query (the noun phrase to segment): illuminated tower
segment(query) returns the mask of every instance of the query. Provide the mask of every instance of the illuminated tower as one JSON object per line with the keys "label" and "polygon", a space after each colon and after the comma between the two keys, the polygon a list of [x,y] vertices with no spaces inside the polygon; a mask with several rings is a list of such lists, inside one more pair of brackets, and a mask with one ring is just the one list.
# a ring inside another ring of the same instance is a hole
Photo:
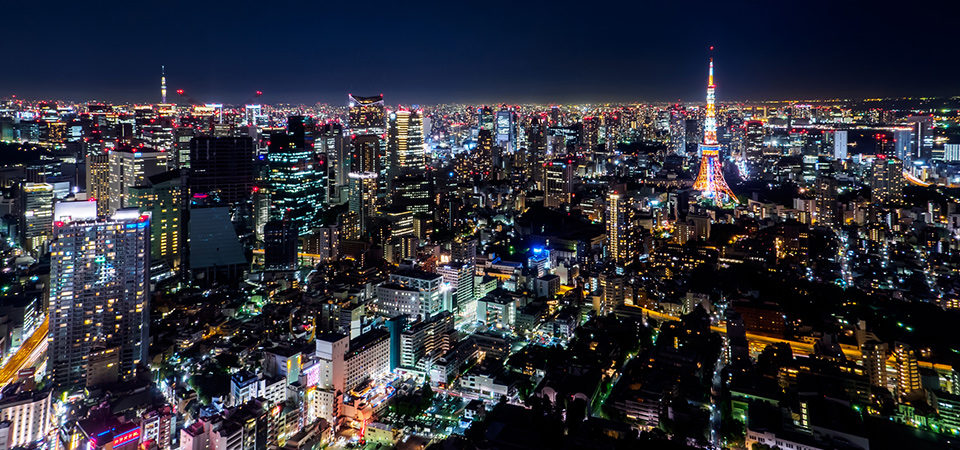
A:
{"label": "illuminated tower", "polygon": [[165,70],[165,66],[162,66],[161,85],[161,101],[162,105],[167,103],[166,98],[167,86],[166,88]]}
{"label": "illuminated tower", "polygon": [[715,87],[713,79],[713,61],[711,57],[710,61],[707,94],[706,116],[704,122],[704,135],[703,142],[700,146],[701,160],[700,169],[693,188],[700,191],[703,199],[722,207],[739,203],[737,199],[723,178],[721,161],[719,155],[720,146],[717,140],[717,132],[715,98]]}

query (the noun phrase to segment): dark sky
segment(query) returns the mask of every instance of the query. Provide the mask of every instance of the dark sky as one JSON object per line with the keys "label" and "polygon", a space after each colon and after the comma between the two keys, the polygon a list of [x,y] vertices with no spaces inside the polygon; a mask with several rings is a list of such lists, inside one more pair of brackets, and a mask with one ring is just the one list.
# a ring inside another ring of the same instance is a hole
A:
{"label": "dark sky", "polygon": [[844,0],[779,1],[773,0],[704,2],[699,0],[639,1],[414,1],[317,0],[289,1],[55,1],[11,0],[0,6],[4,53],[0,65],[0,97],[97,99],[158,102],[160,65],[167,66],[169,94],[181,87],[199,101],[244,102],[258,89],[265,92],[261,102],[344,103],[346,94],[385,94],[388,103],[691,100],[703,97],[709,44],[716,46],[718,96],[721,100],[920,95],[960,95],[960,53],[957,49],[957,13],[948,1],[900,2]]}

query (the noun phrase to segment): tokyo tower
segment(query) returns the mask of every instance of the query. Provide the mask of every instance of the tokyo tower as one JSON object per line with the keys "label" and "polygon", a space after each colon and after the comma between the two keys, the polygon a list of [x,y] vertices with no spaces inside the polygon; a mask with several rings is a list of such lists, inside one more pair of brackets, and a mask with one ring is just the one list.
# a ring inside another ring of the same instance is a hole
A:
{"label": "tokyo tower", "polygon": [[724,179],[722,171],[722,162],[719,155],[720,146],[717,140],[717,131],[715,97],[715,87],[713,77],[713,58],[710,59],[707,93],[706,116],[704,122],[704,141],[700,144],[701,162],[699,172],[694,184],[693,188],[700,191],[703,199],[721,207],[733,206],[739,202]]}

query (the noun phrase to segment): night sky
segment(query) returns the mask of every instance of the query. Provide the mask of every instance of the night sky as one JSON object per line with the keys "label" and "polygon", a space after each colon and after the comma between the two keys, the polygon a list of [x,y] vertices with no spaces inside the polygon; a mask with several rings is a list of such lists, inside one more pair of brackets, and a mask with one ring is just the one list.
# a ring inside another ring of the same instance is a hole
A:
{"label": "night sky", "polygon": [[255,90],[265,91],[260,102],[345,103],[346,94],[385,94],[388,103],[491,102],[540,102],[694,100],[703,98],[709,45],[714,45],[719,100],[922,95],[960,95],[960,53],[956,48],[957,14],[950,2],[822,1],[665,1],[661,2],[469,1],[247,1],[124,1],[6,1],[0,8],[4,53],[0,67],[0,96],[158,102],[160,66],[166,64],[170,97],[180,87],[200,102],[246,102]]}

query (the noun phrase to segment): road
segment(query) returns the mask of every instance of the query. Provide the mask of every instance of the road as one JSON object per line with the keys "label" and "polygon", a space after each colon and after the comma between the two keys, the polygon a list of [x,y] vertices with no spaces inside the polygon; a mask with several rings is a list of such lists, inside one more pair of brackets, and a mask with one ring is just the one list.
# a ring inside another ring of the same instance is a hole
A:
{"label": "road", "polygon": [[5,385],[11,382],[16,381],[18,374],[21,369],[32,367],[36,362],[40,360],[46,351],[49,328],[49,319],[45,317],[43,321],[30,337],[21,345],[17,351],[6,363],[0,370],[0,385]]}
{"label": "road", "polygon": [[[790,345],[794,354],[801,355],[809,355],[813,353],[813,344],[808,342],[799,341],[761,335],[747,332],[746,337],[750,343],[768,344],[783,343]],[[679,317],[666,314],[646,308],[638,307],[649,317],[660,320],[680,321]],[[844,354],[849,358],[856,361],[860,361],[862,354],[858,348],[845,345],[840,346]],[[717,332],[726,334],[726,326],[711,326],[711,330]]]}

